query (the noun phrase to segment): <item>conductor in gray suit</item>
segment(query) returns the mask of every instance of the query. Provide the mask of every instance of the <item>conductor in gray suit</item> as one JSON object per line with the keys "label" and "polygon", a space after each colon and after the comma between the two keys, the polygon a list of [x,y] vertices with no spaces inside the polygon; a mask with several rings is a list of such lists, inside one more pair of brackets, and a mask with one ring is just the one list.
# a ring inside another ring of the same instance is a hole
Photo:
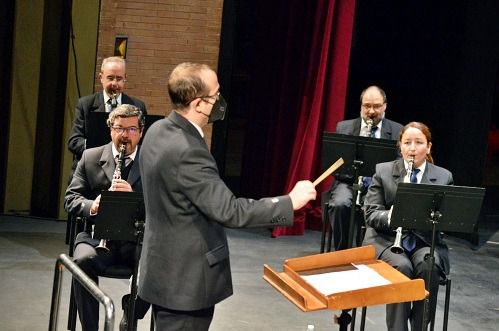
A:
{"label": "conductor in gray suit", "polygon": [[168,91],[174,109],[167,118],[154,123],[146,134],[141,152],[140,165],[146,211],[146,225],[140,266],[139,289],[140,297],[153,304],[153,311],[157,330],[208,330],[213,317],[215,304],[233,294],[227,238],[224,228],[287,226],[293,224],[293,210],[297,210],[316,197],[315,189],[310,181],[299,181],[288,195],[257,200],[242,198],[236,198],[221,179],[215,162],[205,142],[202,127],[213,121],[223,119],[227,110],[225,101],[219,91],[219,85],[216,73],[207,64],[181,63],[173,70],[168,80]]}
{"label": "conductor in gray suit", "polygon": [[[342,121],[337,123],[336,133],[348,135],[397,140],[401,129],[403,125],[385,118],[385,113],[387,106],[387,98],[385,93],[379,86],[370,86],[362,91],[360,98],[361,106],[360,117],[354,119]],[[349,248],[353,243],[348,242],[351,209],[353,204],[352,200],[353,194],[352,190],[353,178],[353,172],[348,171],[335,175],[336,179],[330,191],[331,193],[329,203],[329,217],[332,224],[334,246],[335,250],[339,250]],[[370,183],[370,178],[364,178],[364,191],[360,192],[362,197]]]}
{"label": "conductor in gray suit", "polygon": [[[427,267],[426,258],[430,255],[431,237],[431,231],[425,232],[409,230],[404,232],[401,243],[404,251],[399,254],[392,252],[389,248],[393,245],[395,238],[395,229],[390,226],[390,218],[398,183],[403,182],[448,185],[454,184],[452,174],[447,170],[433,164],[433,159],[431,155],[432,140],[429,128],[421,122],[411,122],[402,129],[401,136],[399,141],[401,153],[403,158],[392,162],[378,164],[367,194],[365,199],[364,208],[367,228],[364,243],[374,245],[378,258],[385,261],[410,278],[425,278]],[[386,314],[387,329],[391,331],[407,331],[409,318],[411,323],[411,330],[421,330],[423,313],[423,301],[387,305]],[[448,248],[439,232],[436,239],[435,256],[435,267],[431,276],[430,293],[430,317],[435,314],[437,296],[440,278],[449,273],[449,265]],[[414,159],[412,170],[408,161]]]}

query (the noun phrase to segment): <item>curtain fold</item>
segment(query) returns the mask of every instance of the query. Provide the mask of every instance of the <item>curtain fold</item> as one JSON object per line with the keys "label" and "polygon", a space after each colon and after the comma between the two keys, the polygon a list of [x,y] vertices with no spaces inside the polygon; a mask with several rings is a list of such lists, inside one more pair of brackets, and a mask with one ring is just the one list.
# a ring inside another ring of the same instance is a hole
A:
{"label": "curtain fold", "polygon": [[[349,64],[355,9],[355,1],[341,0],[334,1],[318,1],[315,10],[315,23],[312,33],[308,61],[304,76],[305,82],[298,113],[298,123],[292,146],[292,151],[286,178],[285,192],[289,192],[297,181],[305,179],[314,180],[322,173],[321,158],[322,135],[323,131],[334,131],[337,122],[343,119],[347,89]],[[321,221],[321,192],[327,190],[331,184],[331,178],[322,183],[316,188],[318,193],[316,201],[310,203],[305,207],[295,213],[295,224],[291,227],[277,227],[272,230],[272,237],[283,235],[303,235],[306,226],[319,230]]]}

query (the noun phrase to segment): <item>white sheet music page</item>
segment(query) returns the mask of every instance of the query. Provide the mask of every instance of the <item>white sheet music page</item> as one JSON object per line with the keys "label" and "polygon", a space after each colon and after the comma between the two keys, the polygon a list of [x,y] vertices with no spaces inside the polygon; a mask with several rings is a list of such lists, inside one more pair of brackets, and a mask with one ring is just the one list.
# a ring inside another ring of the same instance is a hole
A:
{"label": "white sheet music page", "polygon": [[391,284],[391,282],[386,279],[374,270],[365,265],[352,265],[357,269],[344,271],[330,272],[312,275],[305,275],[301,277],[323,294],[327,296],[328,295],[355,290],[373,287]]}

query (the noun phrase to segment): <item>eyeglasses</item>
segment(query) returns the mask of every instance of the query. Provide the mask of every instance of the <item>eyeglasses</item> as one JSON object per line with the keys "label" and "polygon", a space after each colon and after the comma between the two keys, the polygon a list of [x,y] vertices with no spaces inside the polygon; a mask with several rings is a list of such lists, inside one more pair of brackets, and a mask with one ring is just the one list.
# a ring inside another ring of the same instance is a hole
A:
{"label": "eyeglasses", "polygon": [[363,108],[369,110],[367,109],[373,108],[374,110],[378,110],[382,108],[384,104],[384,103],[382,104],[362,104],[362,106]]}
{"label": "eyeglasses", "polygon": [[128,135],[132,136],[137,135],[140,131],[140,129],[134,126],[126,128],[120,127],[111,127],[116,133],[121,135],[122,134],[126,131]]}
{"label": "eyeglasses", "polygon": [[218,92],[215,93],[217,94],[205,96],[198,97],[200,98],[204,101],[212,105],[215,103],[212,103],[204,99],[213,98],[215,99],[215,102],[219,100],[220,94],[219,90]]}
{"label": "eyeglasses", "polygon": [[106,81],[111,82],[115,80],[116,80],[117,83],[124,82],[125,82],[125,81],[124,77],[120,76],[107,76],[105,77]]}

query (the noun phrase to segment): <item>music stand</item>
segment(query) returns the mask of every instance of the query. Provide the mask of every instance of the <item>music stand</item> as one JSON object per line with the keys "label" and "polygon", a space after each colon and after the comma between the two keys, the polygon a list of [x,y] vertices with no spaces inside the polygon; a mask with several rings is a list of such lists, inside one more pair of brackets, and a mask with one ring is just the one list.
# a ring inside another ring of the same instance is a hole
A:
{"label": "music stand", "polygon": [[[356,136],[340,134],[331,132],[323,132],[322,156],[323,166],[325,168],[341,157],[345,162],[342,169],[353,169],[352,206],[350,213],[350,217],[347,244],[347,248],[353,247],[355,220],[355,206],[359,192],[362,186],[358,182],[360,176],[366,176],[371,177],[375,172],[375,168],[376,164],[395,160],[398,154],[397,141],[386,139],[378,139],[370,137]],[[356,309],[353,309],[353,320],[345,309],[338,319],[342,331],[352,320],[352,326],[355,321]]]}
{"label": "music stand", "polygon": [[[399,183],[390,222],[390,226],[427,231],[431,231],[431,238],[430,257],[425,261],[428,265],[425,281],[427,291],[430,292],[431,277],[435,262],[434,252],[435,246],[436,230],[468,233],[472,232],[477,222],[485,192],[485,188],[457,186],[405,183]],[[429,295],[424,302],[423,330],[425,331],[429,315]]]}
{"label": "music stand", "polygon": [[99,208],[99,212],[96,217],[94,231],[95,238],[103,238],[117,240],[136,241],[135,260],[136,262],[134,266],[132,276],[129,307],[128,314],[128,325],[132,331],[135,326],[135,303],[137,295],[137,283],[138,267],[141,249],[140,245],[143,239],[145,215],[144,203],[142,193],[136,192],[119,192],[102,190]]}
{"label": "music stand", "polygon": [[[353,187],[352,206],[356,202],[358,193],[361,187],[358,182],[359,176],[366,176],[371,177],[375,172],[375,168],[376,164],[395,160],[398,154],[397,143],[395,140],[383,139],[379,139],[368,137],[346,135],[330,132],[324,132],[323,137],[322,156],[323,166],[327,167],[341,157],[345,162],[342,169],[353,169]],[[353,246],[353,241],[355,212],[355,208],[351,207],[350,223],[347,247],[349,248]]]}
{"label": "music stand", "polygon": [[[109,143],[110,139],[110,133],[109,128],[107,125],[107,120],[109,116],[108,112],[97,111],[93,111],[88,113],[87,121],[86,136],[86,148],[98,147]],[[144,137],[147,130],[155,121],[159,120],[164,118],[164,116],[158,115],[145,115],[145,123],[143,132],[142,137]]]}

